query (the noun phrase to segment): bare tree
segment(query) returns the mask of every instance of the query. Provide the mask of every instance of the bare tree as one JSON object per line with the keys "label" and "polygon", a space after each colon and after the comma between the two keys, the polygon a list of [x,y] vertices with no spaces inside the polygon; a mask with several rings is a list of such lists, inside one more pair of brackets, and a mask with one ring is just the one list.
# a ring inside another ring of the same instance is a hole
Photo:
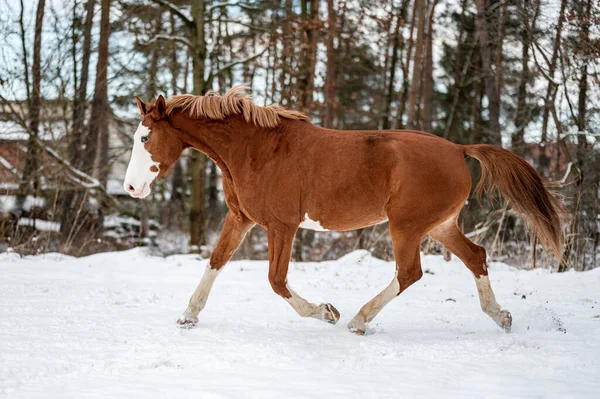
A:
{"label": "bare tree", "polygon": [[[75,167],[80,167],[82,156],[82,145],[85,135],[84,123],[85,121],[85,111],[87,108],[87,89],[89,74],[89,65],[91,54],[91,41],[95,0],[88,0],[86,7],[85,27],[84,27],[82,51],[82,63],[79,83],[76,89],[73,101],[73,111],[72,128],[69,137],[68,154],[70,163]],[[74,190],[66,190],[63,194],[62,200],[60,206],[61,228],[61,233],[66,237],[72,232],[74,225],[77,213],[73,211],[81,200],[81,196],[77,196]],[[73,52],[77,54],[76,47],[76,42],[73,42]],[[74,62],[74,68],[76,72],[77,65]]]}
{"label": "bare tree", "polygon": [[423,122],[423,130],[427,132],[432,132],[433,106],[433,93],[434,89],[433,80],[433,29],[435,9],[438,0],[432,0],[428,13],[429,16],[427,25],[425,41],[425,56],[423,70]]}
{"label": "bare tree", "polygon": [[392,55],[390,65],[390,75],[386,91],[386,96],[384,105],[384,109],[382,113],[382,129],[389,129],[391,126],[391,115],[390,115],[392,104],[394,97],[394,90],[396,70],[399,57],[399,52],[404,45],[404,42],[401,29],[404,25],[406,17],[406,11],[408,4],[408,0],[403,0],[399,9],[396,15],[396,19],[393,36]]}
{"label": "bare tree", "polygon": [[[37,9],[35,26],[33,56],[31,98],[29,104],[29,110],[28,114],[29,122],[29,134],[25,164],[19,184],[15,204],[11,212],[15,219],[13,228],[13,232],[16,231],[18,220],[22,214],[24,205],[27,195],[34,193],[38,190],[39,177],[37,170],[39,166],[38,149],[36,144],[39,133],[41,98],[41,54],[42,32],[44,17],[45,0],[39,0]],[[21,25],[22,21],[23,4],[21,4]],[[27,61],[24,57],[25,67],[27,71]]]}
{"label": "bare tree", "polygon": [[501,145],[501,134],[499,121],[500,109],[498,93],[496,85],[496,79],[491,67],[492,60],[490,39],[489,38],[486,8],[486,4],[485,0],[475,0],[477,12],[476,19],[480,45],[480,49],[482,64],[485,76],[485,88],[488,101],[489,119],[488,123],[487,136],[489,143],[497,145]]}
{"label": "bare tree", "polygon": [[412,129],[419,128],[418,120],[419,116],[420,100],[423,66],[424,44],[426,13],[426,7],[425,0],[415,0],[415,11],[417,14],[416,20],[417,26],[417,33],[416,40],[414,61],[412,79],[411,78],[407,127]]}
{"label": "bare tree", "polygon": [[[109,39],[111,31],[110,26],[110,9],[111,5],[110,0],[101,0],[100,37],[98,51],[98,58],[96,70],[95,89],[91,107],[91,114],[85,144],[85,155],[82,160],[82,166],[85,171],[99,179],[102,184],[106,186],[107,175],[108,171],[108,126],[109,116],[107,71],[109,60]],[[103,226],[102,208],[100,208],[96,218],[91,227],[93,234],[101,234]]]}
{"label": "bare tree", "polygon": [[336,16],[334,4],[334,0],[327,0],[327,10],[328,14],[327,25],[327,58],[326,71],[325,94],[325,111],[324,126],[328,128],[333,128],[334,124],[335,108],[335,67],[335,53],[334,42],[336,34]]}
{"label": "bare tree", "polygon": [[554,107],[558,86],[553,80],[555,75],[559,53],[559,49],[561,42],[561,38],[565,17],[566,0],[561,0],[561,4],[556,27],[556,34],[554,40],[553,49],[550,61],[549,69],[547,74],[548,78],[548,82],[545,97],[542,121],[542,126],[541,145],[542,149],[539,161],[542,173],[549,173],[550,171],[549,159],[546,154],[545,150],[548,139],[548,125],[551,107]]}

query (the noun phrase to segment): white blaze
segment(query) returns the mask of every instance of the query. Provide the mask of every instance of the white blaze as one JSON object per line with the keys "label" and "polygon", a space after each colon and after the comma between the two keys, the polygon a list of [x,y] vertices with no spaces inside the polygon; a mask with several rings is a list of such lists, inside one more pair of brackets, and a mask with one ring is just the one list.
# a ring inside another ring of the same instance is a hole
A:
{"label": "white blaze", "polygon": [[299,227],[304,229],[308,229],[318,231],[330,231],[327,229],[323,228],[323,227],[319,221],[315,221],[311,219],[310,218],[308,214],[309,213],[305,213],[304,220],[300,223]]}
{"label": "white blaze", "polygon": [[150,171],[152,166],[158,167],[159,163],[153,161],[150,153],[145,148],[141,140],[145,136],[149,136],[150,130],[140,123],[137,130],[134,135],[132,152],[130,161],[126,173],[124,184],[125,190],[129,192],[128,185],[133,186],[135,192],[130,192],[130,195],[137,198],[143,198],[149,195],[151,190],[150,185],[159,173]]}

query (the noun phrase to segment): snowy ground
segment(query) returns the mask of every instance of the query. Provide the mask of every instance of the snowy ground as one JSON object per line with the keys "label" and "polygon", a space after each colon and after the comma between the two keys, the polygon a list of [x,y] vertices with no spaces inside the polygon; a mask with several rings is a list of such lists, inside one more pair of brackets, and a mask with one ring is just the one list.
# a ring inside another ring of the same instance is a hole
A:
{"label": "snowy ground", "polygon": [[551,274],[544,271],[519,271],[500,264],[491,265],[491,280],[499,302],[513,313],[513,333],[505,334],[480,311],[474,281],[464,266],[456,260],[446,264],[440,257],[423,256],[424,278],[387,306],[371,326],[373,334],[362,337],[348,333],[345,326],[361,305],[385,287],[393,276],[394,266],[357,251],[335,262],[292,264],[289,279],[292,288],[313,302],[331,301],[343,315],[336,327],[311,319],[301,319],[285,301],[273,294],[267,281],[267,262],[242,260],[228,265],[217,281],[196,329],[178,329],[175,324],[207,263],[192,256],[150,257],[141,248],[124,252],[101,254],[78,259],[56,254],[23,258],[11,253],[0,254],[0,397],[41,397],[220,398],[329,398],[468,397],[600,397],[600,269],[584,273]]}

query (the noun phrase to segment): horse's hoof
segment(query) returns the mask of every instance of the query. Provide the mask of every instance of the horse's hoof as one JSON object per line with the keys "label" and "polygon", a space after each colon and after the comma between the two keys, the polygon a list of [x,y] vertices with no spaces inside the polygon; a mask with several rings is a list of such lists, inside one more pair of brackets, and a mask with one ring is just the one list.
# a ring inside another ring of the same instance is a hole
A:
{"label": "horse's hoof", "polygon": [[511,331],[512,323],[512,317],[510,312],[506,310],[502,310],[498,313],[497,318],[497,323],[505,332],[509,332]]}
{"label": "horse's hoof", "polygon": [[357,335],[363,336],[366,334],[367,328],[364,322],[356,317],[355,318],[351,320],[348,326],[349,331]]}
{"label": "horse's hoof", "polygon": [[177,321],[178,326],[182,328],[189,328],[187,329],[194,327],[198,322],[198,317],[187,310],[184,313]]}
{"label": "horse's hoof", "polygon": [[321,310],[321,320],[331,324],[335,324],[339,321],[340,317],[340,314],[338,310],[332,305],[328,303],[326,303],[319,305],[319,306]]}
{"label": "horse's hoof", "polygon": [[366,335],[366,331],[365,329],[361,329],[354,327],[349,327],[349,331],[354,334],[359,336],[363,336]]}

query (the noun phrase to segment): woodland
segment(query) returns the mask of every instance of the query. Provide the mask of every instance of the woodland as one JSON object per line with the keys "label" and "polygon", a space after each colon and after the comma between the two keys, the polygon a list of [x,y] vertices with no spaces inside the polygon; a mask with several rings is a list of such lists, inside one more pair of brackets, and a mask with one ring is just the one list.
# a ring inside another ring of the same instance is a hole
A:
{"label": "woodland", "polygon": [[[31,254],[59,251],[77,256],[144,245],[161,254],[197,252],[206,257],[215,244],[227,209],[216,165],[200,152],[187,151],[165,179],[157,182],[153,195],[143,201],[131,200],[121,185],[139,118],[134,96],[147,100],[184,93],[201,95],[211,90],[223,93],[238,83],[248,84],[257,105],[277,104],[306,113],[316,125],[338,129],[415,129],[429,132],[460,144],[485,143],[506,147],[531,163],[566,204],[571,215],[565,223],[564,262],[559,263],[545,252],[525,224],[500,197],[471,198],[461,214],[460,225],[469,238],[487,247],[490,258],[525,268],[546,267],[561,271],[591,269],[600,265],[600,3],[593,0],[155,0],[0,0],[0,250]],[[355,249],[364,249],[387,261],[393,257],[386,224],[351,232],[325,233],[299,229],[292,256],[297,262],[335,259]],[[266,259],[265,231],[255,226],[236,256],[249,259]],[[424,253],[445,253],[442,247],[426,238],[421,245]],[[479,179],[478,165],[471,163],[474,185]]]}

